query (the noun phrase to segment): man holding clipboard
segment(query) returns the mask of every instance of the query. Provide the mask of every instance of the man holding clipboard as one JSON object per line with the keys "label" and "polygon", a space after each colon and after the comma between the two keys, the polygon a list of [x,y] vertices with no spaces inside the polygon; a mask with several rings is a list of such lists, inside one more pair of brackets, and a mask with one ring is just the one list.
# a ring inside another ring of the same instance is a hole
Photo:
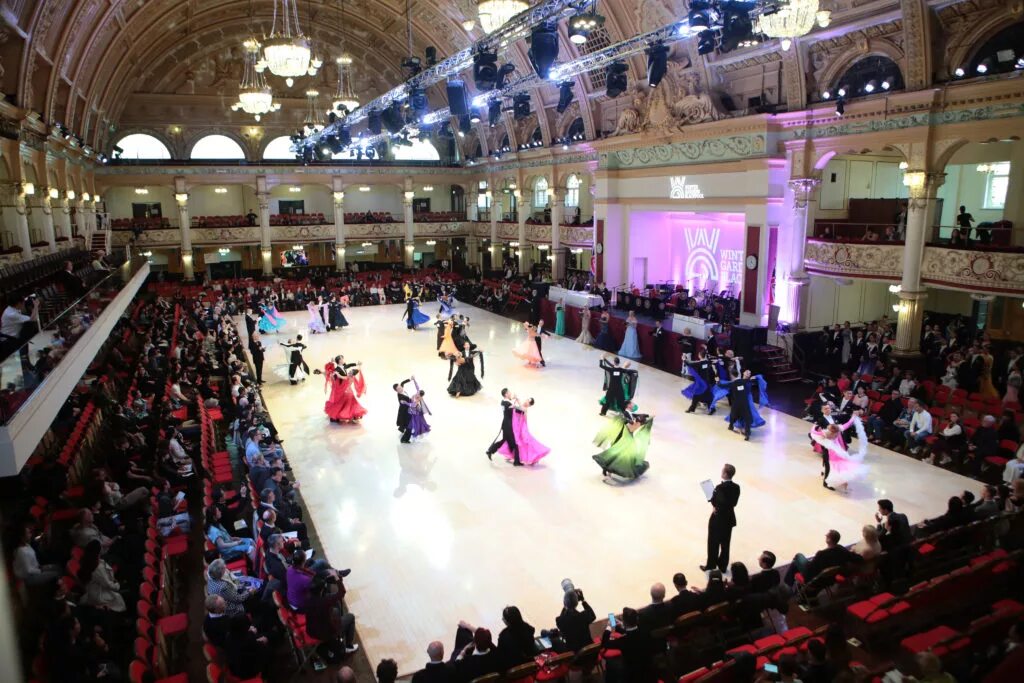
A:
{"label": "man holding clipboard", "polygon": [[723,572],[727,571],[729,564],[729,555],[732,530],[736,526],[735,507],[740,496],[740,487],[732,481],[735,474],[735,466],[726,463],[721,471],[722,482],[713,488],[710,479],[700,483],[708,500],[714,507],[708,523],[707,556],[706,564],[700,566],[701,571],[708,571],[716,568]]}

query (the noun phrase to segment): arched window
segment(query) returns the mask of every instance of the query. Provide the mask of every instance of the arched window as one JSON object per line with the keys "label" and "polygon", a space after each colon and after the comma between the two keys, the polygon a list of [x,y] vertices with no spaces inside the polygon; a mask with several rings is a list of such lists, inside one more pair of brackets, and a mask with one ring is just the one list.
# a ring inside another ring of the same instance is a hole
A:
{"label": "arched window", "polygon": [[488,211],[490,207],[490,199],[487,194],[488,188],[488,183],[485,179],[478,182],[478,190],[477,203],[479,211]]}
{"label": "arched window", "polygon": [[954,71],[956,78],[965,77],[984,76],[1024,69],[1024,22],[1020,22],[1004,29],[990,38],[981,46],[967,65],[961,66]]}
{"label": "arched window", "polygon": [[193,147],[190,155],[190,159],[214,159],[218,160],[245,159],[245,153],[241,146],[233,139],[224,135],[215,134],[206,136],[197,141]]}
{"label": "arched window", "polygon": [[410,145],[397,145],[392,147],[393,158],[397,161],[440,161],[439,153],[432,143],[428,140],[413,139]]}
{"label": "arched window", "polygon": [[296,153],[290,149],[292,143],[289,136],[280,136],[270,141],[264,149],[263,156],[263,160],[285,160],[296,161]]}
{"label": "arched window", "polygon": [[473,154],[471,158],[474,159],[480,159],[483,155],[482,146],[480,142],[478,141],[475,146]]}
{"label": "arched window", "polygon": [[121,138],[114,146],[121,149],[118,157],[126,160],[133,159],[171,159],[171,155],[165,144],[153,136],[146,134],[131,134]]}
{"label": "arched window", "polygon": [[842,97],[848,100],[856,98],[879,94],[884,92],[901,90],[905,87],[903,77],[899,67],[893,60],[883,56],[870,56],[851,65],[837,81],[832,89],[821,92],[821,98],[825,100]]}
{"label": "arched window", "polygon": [[547,179],[541,175],[534,183],[533,192],[533,206],[537,209],[542,209],[546,207],[548,202],[548,194],[549,185]]}
{"label": "arched window", "polygon": [[499,152],[507,152],[511,151],[510,144],[510,140],[507,134],[502,137]]}
{"label": "arched window", "polygon": [[565,206],[568,208],[574,208],[579,207],[580,197],[580,178],[575,174],[571,174],[566,181]]}
{"label": "arched window", "polygon": [[578,117],[572,122],[567,131],[566,137],[570,142],[579,141],[585,139],[585,126],[582,117]]}

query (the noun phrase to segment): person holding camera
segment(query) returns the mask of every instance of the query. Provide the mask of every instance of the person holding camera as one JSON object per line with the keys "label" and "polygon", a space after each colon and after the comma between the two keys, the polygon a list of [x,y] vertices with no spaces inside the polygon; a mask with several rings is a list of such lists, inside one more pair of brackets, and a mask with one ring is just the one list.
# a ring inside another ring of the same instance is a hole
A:
{"label": "person holding camera", "polygon": [[343,655],[351,655],[359,649],[359,645],[354,642],[355,634],[355,618],[353,614],[345,611],[343,601],[346,591],[340,574],[334,570],[327,570],[316,575],[312,581],[308,600],[305,609],[307,633],[321,642],[320,653],[327,661],[333,663],[339,661]]}
{"label": "person holding camera", "polygon": [[[590,633],[590,626],[596,619],[596,614],[585,599],[582,590],[572,587],[571,582],[563,597],[563,608],[560,614],[556,619],[556,625],[564,645],[564,651],[576,652],[585,646],[593,642]],[[578,608],[582,605],[582,609]]]}
{"label": "person holding camera", "polygon": [[39,308],[35,303],[36,295],[32,294],[23,298],[13,297],[0,318],[0,360],[4,360],[15,351],[22,347],[22,356],[23,366],[28,363],[28,350],[24,343],[32,338],[39,330]]}

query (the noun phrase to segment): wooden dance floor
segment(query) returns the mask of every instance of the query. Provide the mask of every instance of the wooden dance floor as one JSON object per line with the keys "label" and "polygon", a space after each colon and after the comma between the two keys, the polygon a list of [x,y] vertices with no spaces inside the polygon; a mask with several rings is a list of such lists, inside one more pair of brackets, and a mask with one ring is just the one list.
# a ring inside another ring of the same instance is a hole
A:
{"label": "wooden dance floor", "polygon": [[[770,410],[762,411],[767,423],[749,441],[727,431],[722,415],[686,414],[682,378],[641,366],[637,399],[642,412],[656,414],[647,474],[631,484],[604,483],[590,442],[603,420],[598,415],[602,381],[598,350],[556,337],[543,341],[547,368],[529,369],[510,353],[522,337],[521,327],[512,321],[460,303],[458,310],[471,317],[470,337],[487,353],[483,392],[457,401],[446,394],[448,365],[436,356],[434,327],[408,332],[400,320],[403,306],[362,307],[346,311],[350,324],[344,331],[308,336],[306,311],[286,314],[287,329],[264,338],[267,347],[265,400],[281,435],[328,560],[338,568],[352,567],[347,598],[372,665],[389,656],[406,675],[424,664],[426,644],[437,638],[449,649],[459,620],[490,628],[497,638],[503,606],[515,604],[537,629],[552,627],[561,607],[561,579],[569,577],[582,590],[598,615],[649,603],[649,585],[660,580],[671,590],[671,575],[680,570],[701,587],[708,512],[699,481],[718,478],[722,463],[734,463],[742,490],[731,554],[755,572],[759,552],[770,548],[783,564],[799,550],[809,554],[823,546],[827,529],[839,529],[844,543],[858,540],[861,526],[873,520],[876,498],[888,497],[913,521],[943,513],[948,496],[978,487],[974,481],[874,446],[868,450],[866,478],[844,495],[821,488],[819,459],[808,446],[808,422]],[[331,425],[323,412],[324,378],[315,374],[298,387],[287,383],[283,350],[273,345],[300,331],[309,343],[305,358],[312,370],[341,352],[349,363],[361,359],[369,390],[362,400],[370,412],[360,425]],[[500,428],[502,386],[537,402],[530,414],[530,431],[553,451],[535,467],[514,468],[497,454],[491,463],[483,453]],[[395,424],[397,402],[391,385],[414,373],[426,392],[432,430],[422,442],[402,446]],[[432,317],[437,308],[432,303],[423,309]]]}

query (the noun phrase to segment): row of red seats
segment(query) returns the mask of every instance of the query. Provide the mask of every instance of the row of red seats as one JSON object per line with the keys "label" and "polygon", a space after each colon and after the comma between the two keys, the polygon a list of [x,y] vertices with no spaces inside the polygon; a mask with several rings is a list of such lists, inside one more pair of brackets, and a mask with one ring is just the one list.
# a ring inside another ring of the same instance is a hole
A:
{"label": "row of red seats", "polygon": [[111,221],[111,227],[116,230],[145,229],[155,229],[170,228],[169,218],[165,217],[141,217],[137,218],[116,218]]}
{"label": "row of red seats", "polygon": [[414,214],[414,222],[444,222],[465,221],[465,214],[462,212],[419,212]]}
{"label": "row of red seats", "polygon": [[290,213],[292,214],[272,214],[270,217],[270,225],[275,226],[317,225],[322,225],[326,223],[325,217],[323,213],[301,214]]}

